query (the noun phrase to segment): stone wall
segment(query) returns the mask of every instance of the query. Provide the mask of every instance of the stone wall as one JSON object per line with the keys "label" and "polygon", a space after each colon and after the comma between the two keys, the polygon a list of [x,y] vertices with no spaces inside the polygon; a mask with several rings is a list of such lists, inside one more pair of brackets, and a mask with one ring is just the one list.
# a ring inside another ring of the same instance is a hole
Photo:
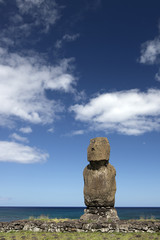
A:
{"label": "stone wall", "polygon": [[0,222],[0,232],[18,231],[23,230],[23,231],[44,232],[94,232],[98,231],[103,232],[148,232],[152,233],[156,232],[160,232],[160,221],[148,221],[124,220],[120,220],[116,222],[90,222],[78,220],[70,220],[56,223],[55,221],[49,221],[33,220],[35,221],[27,220],[19,220],[21,221],[5,222]]}

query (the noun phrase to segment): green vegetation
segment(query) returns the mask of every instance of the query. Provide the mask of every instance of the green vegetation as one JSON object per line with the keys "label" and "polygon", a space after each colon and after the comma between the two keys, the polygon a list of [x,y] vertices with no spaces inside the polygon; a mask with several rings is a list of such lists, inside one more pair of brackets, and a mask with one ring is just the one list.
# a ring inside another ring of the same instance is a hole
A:
{"label": "green vegetation", "polygon": [[111,240],[133,240],[137,239],[142,240],[159,240],[160,238],[160,233],[113,233],[102,233],[98,232],[94,233],[67,233],[69,232],[63,233],[49,233],[43,232],[39,233],[29,232],[20,231],[18,232],[0,233],[0,240],[51,240],[55,239],[66,240]]}
{"label": "green vegetation", "polygon": [[[48,216],[42,215],[38,217],[37,218],[32,216],[29,217],[29,220],[35,221],[33,220],[39,220],[48,222],[55,221],[56,223],[61,222],[68,221],[72,219],[65,218],[61,219],[62,218],[58,218],[50,219]],[[73,218],[72,220],[74,220]]]}
{"label": "green vegetation", "polygon": [[[30,215],[29,220],[33,221],[35,220],[39,220],[48,222],[55,221],[56,223],[61,222],[74,220],[76,219],[62,218],[49,218],[49,217],[45,215],[41,215],[37,217],[37,218],[33,216],[31,216]],[[130,220],[139,221],[160,221],[160,219],[156,219],[155,216],[152,215],[151,217],[146,217],[146,218],[143,216],[140,217],[140,219],[132,219]],[[96,220],[88,220],[88,223],[92,223],[96,222]],[[113,221],[109,219],[108,222],[109,223]]]}
{"label": "green vegetation", "polygon": [[156,217],[152,215],[151,217],[146,217],[146,218],[143,216],[139,217],[141,218],[137,220],[140,221],[160,221],[160,220],[155,218]]}

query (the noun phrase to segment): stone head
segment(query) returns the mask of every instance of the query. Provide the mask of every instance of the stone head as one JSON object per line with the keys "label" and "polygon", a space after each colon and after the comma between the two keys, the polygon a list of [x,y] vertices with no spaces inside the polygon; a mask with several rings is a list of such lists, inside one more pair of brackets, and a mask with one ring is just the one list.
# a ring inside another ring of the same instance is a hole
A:
{"label": "stone head", "polygon": [[98,138],[94,138],[90,140],[90,145],[88,147],[87,151],[87,155],[88,161],[100,161],[104,160],[108,161],[110,156],[110,145],[108,139],[105,137],[96,137]]}

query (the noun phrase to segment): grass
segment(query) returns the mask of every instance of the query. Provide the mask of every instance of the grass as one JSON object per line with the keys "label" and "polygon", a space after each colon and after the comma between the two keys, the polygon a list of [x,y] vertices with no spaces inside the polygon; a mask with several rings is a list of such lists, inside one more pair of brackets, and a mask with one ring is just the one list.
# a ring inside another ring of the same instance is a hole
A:
{"label": "grass", "polygon": [[43,232],[37,233],[20,231],[18,232],[0,233],[0,240],[51,240],[55,239],[66,240],[112,240],[133,240],[137,239],[142,240],[160,240],[160,233],[112,233],[102,233],[98,232],[94,233],[67,233],[69,232],[63,233],[53,233]]}
{"label": "grass", "polygon": [[141,218],[137,220],[140,221],[160,221],[160,220],[155,218],[156,217],[152,215],[151,217],[146,217],[146,218],[143,216],[139,217]]}
{"label": "grass", "polygon": [[[48,222],[55,221],[56,223],[61,222],[68,221],[72,219],[65,218],[61,219],[62,218],[56,218],[50,219],[48,216],[42,215],[38,217],[37,218],[32,216],[29,217],[29,220],[35,221],[33,220],[39,220]],[[73,218],[72,220],[74,220]]]}
{"label": "grass", "polygon": [[[72,232],[74,233],[66,232],[62,233],[62,232],[59,233],[41,232],[21,231],[14,231],[5,233],[4,232],[0,232],[0,240],[55,240],[53,239],[60,240],[136,240],[134,239],[143,240],[160,240],[160,233],[145,233],[141,232],[135,233],[117,233],[115,232],[111,233],[91,232]],[[30,217],[29,220],[53,221],[57,222],[56,223],[70,220],[72,220],[67,218],[65,219],[56,219],[58,218],[51,219],[47,216],[42,215],[36,218],[34,217]],[[139,217],[141,218],[137,221],[158,221],[153,217],[149,218]]]}
{"label": "grass", "polygon": [[[40,220],[48,222],[55,221],[56,223],[61,222],[74,220],[76,219],[62,218],[49,218],[49,217],[45,215],[41,215],[37,217],[37,218],[33,216],[31,216],[30,215],[29,220],[35,221],[33,220]],[[160,221],[159,219],[156,219],[154,215],[152,215],[149,217],[140,216],[140,218],[138,219],[132,219],[130,220],[141,221]],[[94,220],[88,220],[88,223],[93,223],[96,221]],[[108,222],[109,223],[113,221],[109,219]]]}

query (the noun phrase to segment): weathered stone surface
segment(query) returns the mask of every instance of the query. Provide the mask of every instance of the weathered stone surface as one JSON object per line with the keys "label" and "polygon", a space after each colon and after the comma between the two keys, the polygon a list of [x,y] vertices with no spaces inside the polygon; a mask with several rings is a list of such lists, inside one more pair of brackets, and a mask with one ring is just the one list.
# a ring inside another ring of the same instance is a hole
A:
{"label": "weathered stone surface", "polygon": [[[115,168],[109,163],[110,150],[110,146],[107,137],[98,137],[90,140],[90,144],[87,150],[87,156],[90,163],[84,170],[83,174],[84,180],[84,199],[85,203],[88,208],[84,214],[81,218],[87,220],[91,219],[96,220],[100,219],[105,221],[109,219],[114,221],[119,219],[116,211],[114,208],[115,201],[116,185],[116,179],[115,181],[116,172]],[[96,209],[101,209],[104,208],[105,210],[100,212]],[[95,208],[94,210],[93,212],[93,208]]]}
{"label": "weathered stone surface", "polygon": [[98,231],[103,232],[150,232],[148,233],[160,232],[160,221],[156,220],[152,221],[146,221],[126,220],[112,221],[108,220],[104,221],[105,220],[100,218],[96,221],[92,220],[70,220],[63,222],[55,223],[57,222],[52,221],[48,222],[38,220],[36,221],[25,220],[10,222],[1,222],[0,225],[0,232],[20,231],[22,230],[24,231],[47,232],[94,232]]}
{"label": "weathered stone surface", "polygon": [[94,220],[96,222],[103,221],[101,222],[106,222],[112,220],[110,221],[115,221],[119,220],[116,209],[114,208],[108,207],[110,208],[106,207],[87,207],[84,212],[85,212],[81,217],[80,219],[86,221]]}
{"label": "weathered stone surface", "polygon": [[86,206],[96,206],[113,207],[115,202],[116,183],[115,179],[116,171],[114,167],[109,163],[106,164],[105,161],[101,161],[97,163],[92,162],[85,168],[83,173],[84,179],[84,198]]}
{"label": "weathered stone surface", "polygon": [[105,137],[96,137],[98,138],[94,138],[90,140],[90,145],[88,147],[87,151],[87,155],[88,161],[94,161],[109,160],[110,152],[110,147],[108,139]]}

